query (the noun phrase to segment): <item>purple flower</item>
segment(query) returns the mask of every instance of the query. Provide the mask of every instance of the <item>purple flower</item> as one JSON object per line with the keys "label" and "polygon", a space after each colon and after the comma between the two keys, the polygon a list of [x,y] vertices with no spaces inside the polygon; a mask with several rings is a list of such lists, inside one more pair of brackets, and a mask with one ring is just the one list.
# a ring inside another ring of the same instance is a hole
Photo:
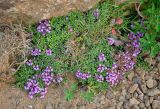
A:
{"label": "purple flower", "polygon": [[99,61],[105,61],[106,59],[104,54],[102,53],[100,53],[98,57]]}
{"label": "purple flower", "polygon": [[88,78],[90,78],[92,76],[88,73],[83,73],[78,70],[75,74],[77,78],[79,78],[85,80]]}
{"label": "purple flower", "polygon": [[48,89],[49,88],[43,88],[42,90],[41,88],[40,96],[41,94],[40,98],[44,98],[46,93],[47,93]]}
{"label": "purple flower", "polygon": [[141,39],[144,35],[144,34],[140,32],[137,32],[137,37],[138,35]]}
{"label": "purple flower", "polygon": [[47,49],[46,51],[46,55],[51,56],[52,54],[52,50],[51,49]]}
{"label": "purple flower", "polygon": [[50,72],[45,72],[45,71],[41,73],[41,78],[45,85],[48,86],[50,85],[53,79],[53,74]]}
{"label": "purple flower", "polygon": [[100,64],[99,65],[97,69],[97,72],[101,72],[100,73],[104,71],[105,69],[106,71],[106,67]]}
{"label": "purple flower", "polygon": [[28,80],[24,87],[25,89],[25,90],[29,91],[29,95],[28,93],[29,98],[31,98],[32,99],[34,95],[38,94],[39,92],[40,94],[41,88],[39,86],[39,82],[35,81],[37,80],[32,79],[28,79]]}
{"label": "purple flower", "polygon": [[109,45],[113,45],[115,43],[115,39],[113,38],[106,38],[108,39],[108,43]]}
{"label": "purple flower", "polygon": [[32,50],[31,53],[32,56],[36,56],[40,55],[41,51],[40,49],[36,48]]}
{"label": "purple flower", "polygon": [[112,69],[114,69],[118,68],[117,64],[115,63],[112,64]]}
{"label": "purple flower", "polygon": [[140,46],[140,42],[136,40],[135,39],[132,43],[133,46],[136,47],[136,48]]}
{"label": "purple flower", "polygon": [[51,32],[51,28],[50,21],[48,20],[42,20],[39,24],[37,28],[37,31],[41,33],[42,35],[46,35],[46,34]]}
{"label": "purple flower", "polygon": [[43,71],[48,72],[52,72],[53,70],[54,69],[50,66],[47,66],[45,70]]}
{"label": "purple flower", "polygon": [[98,82],[103,82],[104,81],[104,77],[101,75],[96,75],[95,77]]}
{"label": "purple flower", "polygon": [[100,19],[99,18],[100,13],[98,9],[97,9],[93,11],[93,15],[96,19]]}
{"label": "purple flower", "polygon": [[106,80],[108,82],[112,85],[117,85],[120,81],[122,79],[122,75],[120,73],[116,72],[117,73],[113,73],[109,72],[111,73],[107,73]]}
{"label": "purple flower", "polygon": [[32,60],[31,59],[27,61],[26,60],[26,64],[29,66],[32,66],[33,64]]}
{"label": "purple flower", "polygon": [[37,71],[37,70],[41,70],[40,69],[39,65],[33,65],[33,69]]}
{"label": "purple flower", "polygon": [[77,70],[77,72],[75,74],[77,78],[81,78],[82,76],[82,72],[79,71],[81,70]]}

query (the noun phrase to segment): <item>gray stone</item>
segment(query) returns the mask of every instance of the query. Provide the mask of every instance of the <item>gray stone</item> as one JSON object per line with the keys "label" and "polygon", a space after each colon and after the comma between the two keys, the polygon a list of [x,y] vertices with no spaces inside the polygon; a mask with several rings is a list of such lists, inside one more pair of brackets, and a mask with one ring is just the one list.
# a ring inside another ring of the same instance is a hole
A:
{"label": "gray stone", "polygon": [[148,88],[152,88],[156,86],[157,86],[157,81],[153,79],[148,79],[150,80],[147,80],[146,84]]}
{"label": "gray stone", "polygon": [[134,94],[135,99],[136,98],[138,97],[138,93],[136,91]]}
{"label": "gray stone", "polygon": [[150,104],[153,102],[154,98],[155,97],[151,97],[149,98]]}
{"label": "gray stone", "polygon": [[141,84],[141,77],[137,76],[136,75],[133,79],[133,82],[136,84]]}
{"label": "gray stone", "polygon": [[139,106],[139,107],[143,109],[145,106],[145,104],[144,103],[140,103]]}
{"label": "gray stone", "polygon": [[143,84],[142,86],[141,84],[141,89],[143,93],[146,93],[147,92],[147,88],[145,84]]}
{"label": "gray stone", "polygon": [[129,109],[129,103],[127,99],[123,104],[123,108],[125,109]]}
{"label": "gray stone", "polygon": [[134,109],[140,109],[138,105],[134,105],[133,108]]}
{"label": "gray stone", "polygon": [[128,93],[125,97],[126,99],[130,99],[131,97],[130,93],[129,95]]}
{"label": "gray stone", "polygon": [[138,86],[138,84],[135,84],[129,88],[128,92],[130,93],[134,93]]}
{"label": "gray stone", "polygon": [[127,78],[131,81],[133,79],[134,75],[134,71],[133,71],[131,72],[130,72]]}
{"label": "gray stone", "polygon": [[158,95],[160,94],[160,90],[156,89],[152,89],[154,90],[149,90],[148,93],[149,96],[153,96]]}
{"label": "gray stone", "polygon": [[160,109],[160,101],[156,100],[154,100],[152,104],[152,108],[155,109]]}
{"label": "gray stone", "polygon": [[150,102],[149,99],[146,99],[144,100],[145,104],[146,107],[150,106]]}
{"label": "gray stone", "polygon": [[143,100],[144,94],[143,93],[139,95],[138,97],[142,102]]}
{"label": "gray stone", "polygon": [[142,91],[138,88],[135,90],[139,93],[137,94],[142,94]]}
{"label": "gray stone", "polygon": [[133,98],[132,98],[129,100],[130,106],[137,105],[140,103],[137,99]]}

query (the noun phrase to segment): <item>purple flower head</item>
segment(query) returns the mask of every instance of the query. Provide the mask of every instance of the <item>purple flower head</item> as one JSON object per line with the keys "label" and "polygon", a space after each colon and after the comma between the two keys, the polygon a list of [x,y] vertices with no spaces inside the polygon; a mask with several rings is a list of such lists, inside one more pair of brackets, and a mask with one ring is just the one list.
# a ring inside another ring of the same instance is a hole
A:
{"label": "purple flower head", "polygon": [[48,88],[45,88],[41,89],[40,96],[41,94],[40,98],[44,98],[48,90]]}
{"label": "purple flower head", "polygon": [[135,57],[139,56],[137,55],[140,54],[141,50],[140,48],[136,48],[133,52],[133,56]]}
{"label": "purple flower head", "polygon": [[29,66],[32,66],[33,64],[32,60],[31,59],[27,61],[26,60],[26,64]]}
{"label": "purple flower head", "polygon": [[50,21],[48,20],[42,20],[37,27],[37,31],[41,33],[43,36],[46,35],[46,34],[51,32],[51,28]]}
{"label": "purple flower head", "polygon": [[46,51],[46,55],[51,56],[52,54],[52,50],[51,49],[47,49]]}
{"label": "purple flower head", "polygon": [[41,78],[45,85],[48,86],[50,85],[53,79],[53,74],[50,72],[45,72],[45,71],[41,74]]}
{"label": "purple flower head", "polygon": [[100,13],[98,9],[97,9],[93,11],[93,16],[97,19],[99,19]]}
{"label": "purple flower head", "polygon": [[54,69],[50,66],[47,66],[45,70],[43,71],[48,72],[52,72],[53,70]]}
{"label": "purple flower head", "polygon": [[112,64],[112,69],[114,69],[118,68],[117,64],[115,63]]}
{"label": "purple flower head", "polygon": [[39,65],[33,65],[33,69],[37,71],[37,70],[41,70],[40,69]]}
{"label": "purple flower head", "polygon": [[104,54],[102,53],[100,53],[98,57],[99,61],[105,61],[106,59]]}
{"label": "purple flower head", "polygon": [[81,70],[77,70],[75,74],[77,78],[81,78],[82,76],[82,72],[79,71]]}
{"label": "purple flower head", "polygon": [[91,77],[91,74],[89,73],[83,73],[78,70],[75,74],[77,78],[79,78],[85,80],[86,80],[86,79]]}
{"label": "purple flower head", "polygon": [[37,48],[36,48],[32,50],[31,53],[32,56],[37,56],[41,54],[41,50]]}
{"label": "purple flower head", "polygon": [[122,75],[120,73],[116,72],[117,73],[113,73],[109,72],[111,73],[107,73],[106,80],[108,82],[112,85],[117,85],[120,81],[122,79]]}
{"label": "purple flower head", "polygon": [[138,35],[140,39],[141,38],[144,36],[144,33],[140,32],[137,32],[137,37]]}
{"label": "purple flower head", "polygon": [[108,43],[109,45],[113,45],[115,43],[115,39],[113,38],[106,38],[108,39]]}
{"label": "purple flower head", "polygon": [[99,64],[98,69],[97,67],[97,72],[101,72],[100,73],[104,71],[105,69],[106,71],[106,67],[103,65]]}
{"label": "purple flower head", "polygon": [[136,40],[135,39],[132,43],[133,46],[137,48],[139,48],[140,44],[140,42]]}
{"label": "purple flower head", "polygon": [[95,77],[98,82],[103,82],[104,81],[104,77],[101,75],[96,75]]}

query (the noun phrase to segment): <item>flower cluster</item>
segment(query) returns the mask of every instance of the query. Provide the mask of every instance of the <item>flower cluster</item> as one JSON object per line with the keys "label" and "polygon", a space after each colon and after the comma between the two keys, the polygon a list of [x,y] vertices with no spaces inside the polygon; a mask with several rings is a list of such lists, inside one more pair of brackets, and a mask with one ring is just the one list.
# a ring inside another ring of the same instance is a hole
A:
{"label": "flower cluster", "polygon": [[120,52],[116,55],[115,56],[116,63],[113,64],[111,69],[107,71],[106,81],[112,84],[113,85],[115,85],[119,83],[123,76],[126,71],[129,71],[133,69],[136,62],[136,58],[137,56],[140,52],[140,45],[139,40],[142,36],[143,38],[143,33],[137,32],[137,34],[132,33],[131,32],[128,36],[131,41],[130,43],[126,44],[127,46],[125,48],[125,52]]}
{"label": "flower cluster", "polygon": [[[53,72],[53,68],[50,66],[45,67],[45,69],[43,69],[43,72],[39,65],[35,65],[31,59],[30,59],[27,61],[26,62],[27,65],[32,67],[35,71],[42,71],[41,73],[33,75],[32,77],[28,79],[24,87],[25,90],[29,91],[28,97],[29,96],[31,98],[32,98],[36,95],[40,95],[40,98],[43,98],[47,92],[47,88],[52,82],[56,83],[60,83],[63,79],[60,75],[55,75],[51,72]],[[41,54],[41,50],[37,48],[36,48],[32,50],[31,53],[32,56],[37,56]],[[52,51],[51,49],[47,49],[45,52],[45,53],[47,56],[51,56],[52,55]],[[39,83],[41,80],[41,84]]]}
{"label": "flower cluster", "polygon": [[51,29],[50,21],[48,20],[41,20],[43,21],[39,22],[39,25],[37,27],[37,31],[41,33],[43,35],[47,35],[45,34],[50,33],[52,28]]}
{"label": "flower cluster", "polygon": [[[129,71],[133,69],[136,62],[136,58],[140,52],[141,51],[140,46],[139,40],[142,36],[143,38],[143,33],[139,32],[135,33],[137,34],[131,33],[128,36],[131,41],[132,42],[127,43],[124,52],[119,52],[119,53],[115,55],[115,63],[112,64],[111,68],[107,68],[106,66],[99,64],[97,68],[97,72],[99,72],[99,74],[95,74],[95,76],[93,76],[99,82],[103,82],[104,80],[112,85],[117,85],[122,79],[123,81],[123,77],[125,73],[125,72]],[[76,77],[85,80],[91,76],[90,74],[83,73],[78,70],[76,73]],[[116,45],[120,45],[123,43],[120,41],[116,40],[112,38],[108,38],[108,43],[111,45],[115,44]],[[98,56],[98,59],[100,62],[104,62],[106,60],[105,55],[104,53],[100,53]],[[105,71],[106,75],[104,74],[102,75]]]}
{"label": "flower cluster", "polygon": [[79,70],[77,70],[76,74],[75,72],[76,77],[84,80],[89,79],[87,78],[91,77],[91,74],[87,73],[83,73]]}
{"label": "flower cluster", "polygon": [[[47,88],[52,82],[56,83],[60,83],[63,79],[60,75],[52,75],[54,74],[50,71],[54,71],[52,70],[45,70],[49,68],[52,69],[51,67],[47,67],[42,73],[34,75],[35,76],[31,76],[33,77],[29,79],[28,80],[24,87],[25,89],[25,90],[29,91],[29,97],[32,98],[36,95],[39,94],[40,94],[40,98],[43,98],[47,92]],[[39,80],[43,80],[41,81],[45,84],[44,85],[43,87],[40,87]]]}
{"label": "flower cluster", "polygon": [[40,94],[40,98],[43,98],[44,96],[47,92],[47,88],[41,88],[38,81],[35,79],[34,80],[34,76],[32,79],[28,79],[28,80],[24,87],[25,90],[29,91],[29,95],[28,93],[29,98],[33,98],[34,96],[35,95]]}

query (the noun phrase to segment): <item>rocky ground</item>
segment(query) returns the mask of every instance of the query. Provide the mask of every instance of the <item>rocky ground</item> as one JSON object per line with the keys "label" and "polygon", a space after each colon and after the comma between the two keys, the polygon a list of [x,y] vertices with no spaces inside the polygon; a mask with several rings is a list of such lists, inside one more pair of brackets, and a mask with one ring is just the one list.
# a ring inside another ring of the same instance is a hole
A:
{"label": "rocky ground", "polygon": [[27,97],[27,93],[13,86],[6,85],[6,84],[1,82],[0,85],[0,105],[2,109],[160,109],[160,63],[158,68],[155,68],[150,71],[146,71],[138,69],[133,70],[128,76],[127,74],[127,79],[123,81],[123,83],[115,87],[110,87],[107,92],[106,94],[99,94],[94,98],[93,102],[87,102],[79,98],[77,93],[77,95],[73,101],[69,102],[65,101],[64,98],[63,88],[61,86],[57,86],[53,85],[49,88],[49,91],[44,99],[40,99],[38,98],[32,99],[32,100]]}
{"label": "rocky ground", "polygon": [[39,21],[43,19],[48,19],[55,16],[60,16],[65,15],[69,12],[75,10],[85,11],[91,8],[97,3],[101,0],[0,0],[0,24],[13,23],[19,23],[21,24],[22,22],[26,24],[34,23]]}

